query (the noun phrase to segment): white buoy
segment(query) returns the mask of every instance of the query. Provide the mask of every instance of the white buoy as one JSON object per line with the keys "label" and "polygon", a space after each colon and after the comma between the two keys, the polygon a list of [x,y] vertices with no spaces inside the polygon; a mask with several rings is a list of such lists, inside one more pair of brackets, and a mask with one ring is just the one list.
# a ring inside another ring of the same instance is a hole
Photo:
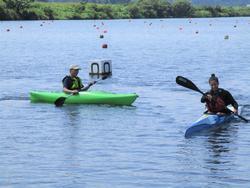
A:
{"label": "white buoy", "polygon": [[94,60],[89,62],[89,74],[92,75],[107,75],[112,74],[112,61],[110,60]]}

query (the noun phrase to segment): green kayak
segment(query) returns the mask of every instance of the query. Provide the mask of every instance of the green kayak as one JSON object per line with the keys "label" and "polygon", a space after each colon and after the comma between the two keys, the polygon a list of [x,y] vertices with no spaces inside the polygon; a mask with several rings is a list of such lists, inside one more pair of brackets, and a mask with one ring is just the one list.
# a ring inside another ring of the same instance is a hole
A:
{"label": "green kayak", "polygon": [[[65,104],[100,104],[119,105],[130,105],[135,101],[138,96],[137,94],[117,94],[105,92],[97,91],[88,91],[84,92],[80,92],[78,95],[75,95],[71,96],[66,99]],[[62,92],[56,92],[36,91],[31,91],[30,94],[30,98],[31,102],[38,103],[53,103],[60,97],[65,97],[69,96],[69,95]]]}

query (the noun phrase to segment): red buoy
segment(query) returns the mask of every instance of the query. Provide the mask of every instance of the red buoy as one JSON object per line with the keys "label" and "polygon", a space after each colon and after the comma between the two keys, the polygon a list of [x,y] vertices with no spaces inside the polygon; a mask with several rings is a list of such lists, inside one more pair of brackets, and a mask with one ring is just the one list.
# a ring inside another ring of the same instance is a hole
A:
{"label": "red buoy", "polygon": [[109,47],[108,46],[107,44],[103,44],[102,47],[103,48],[105,49]]}

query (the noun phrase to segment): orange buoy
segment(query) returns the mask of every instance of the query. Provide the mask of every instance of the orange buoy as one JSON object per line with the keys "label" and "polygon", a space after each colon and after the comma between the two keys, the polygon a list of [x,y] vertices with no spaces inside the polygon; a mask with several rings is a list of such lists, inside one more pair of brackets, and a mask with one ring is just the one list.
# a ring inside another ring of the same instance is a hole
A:
{"label": "orange buoy", "polygon": [[102,47],[103,48],[105,49],[109,47],[108,46],[107,44],[103,44]]}

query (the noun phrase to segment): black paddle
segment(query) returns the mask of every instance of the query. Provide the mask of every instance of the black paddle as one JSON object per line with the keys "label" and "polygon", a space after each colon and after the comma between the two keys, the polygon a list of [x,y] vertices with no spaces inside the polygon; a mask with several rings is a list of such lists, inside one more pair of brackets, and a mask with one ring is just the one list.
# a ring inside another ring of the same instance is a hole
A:
{"label": "black paddle", "polygon": [[[198,92],[202,94],[203,95],[205,95],[205,93],[200,90],[192,81],[186,78],[181,76],[177,76],[176,79],[176,83],[184,87]],[[227,108],[230,111],[235,115],[246,122],[250,121],[240,115],[238,114],[236,114],[231,110]]]}
{"label": "black paddle", "polygon": [[[56,107],[62,107],[65,102],[65,100],[74,95],[75,94],[71,94],[65,97],[59,97],[54,103]],[[105,76],[97,80],[93,83],[93,85],[101,80],[104,80],[108,78],[108,76]]]}

